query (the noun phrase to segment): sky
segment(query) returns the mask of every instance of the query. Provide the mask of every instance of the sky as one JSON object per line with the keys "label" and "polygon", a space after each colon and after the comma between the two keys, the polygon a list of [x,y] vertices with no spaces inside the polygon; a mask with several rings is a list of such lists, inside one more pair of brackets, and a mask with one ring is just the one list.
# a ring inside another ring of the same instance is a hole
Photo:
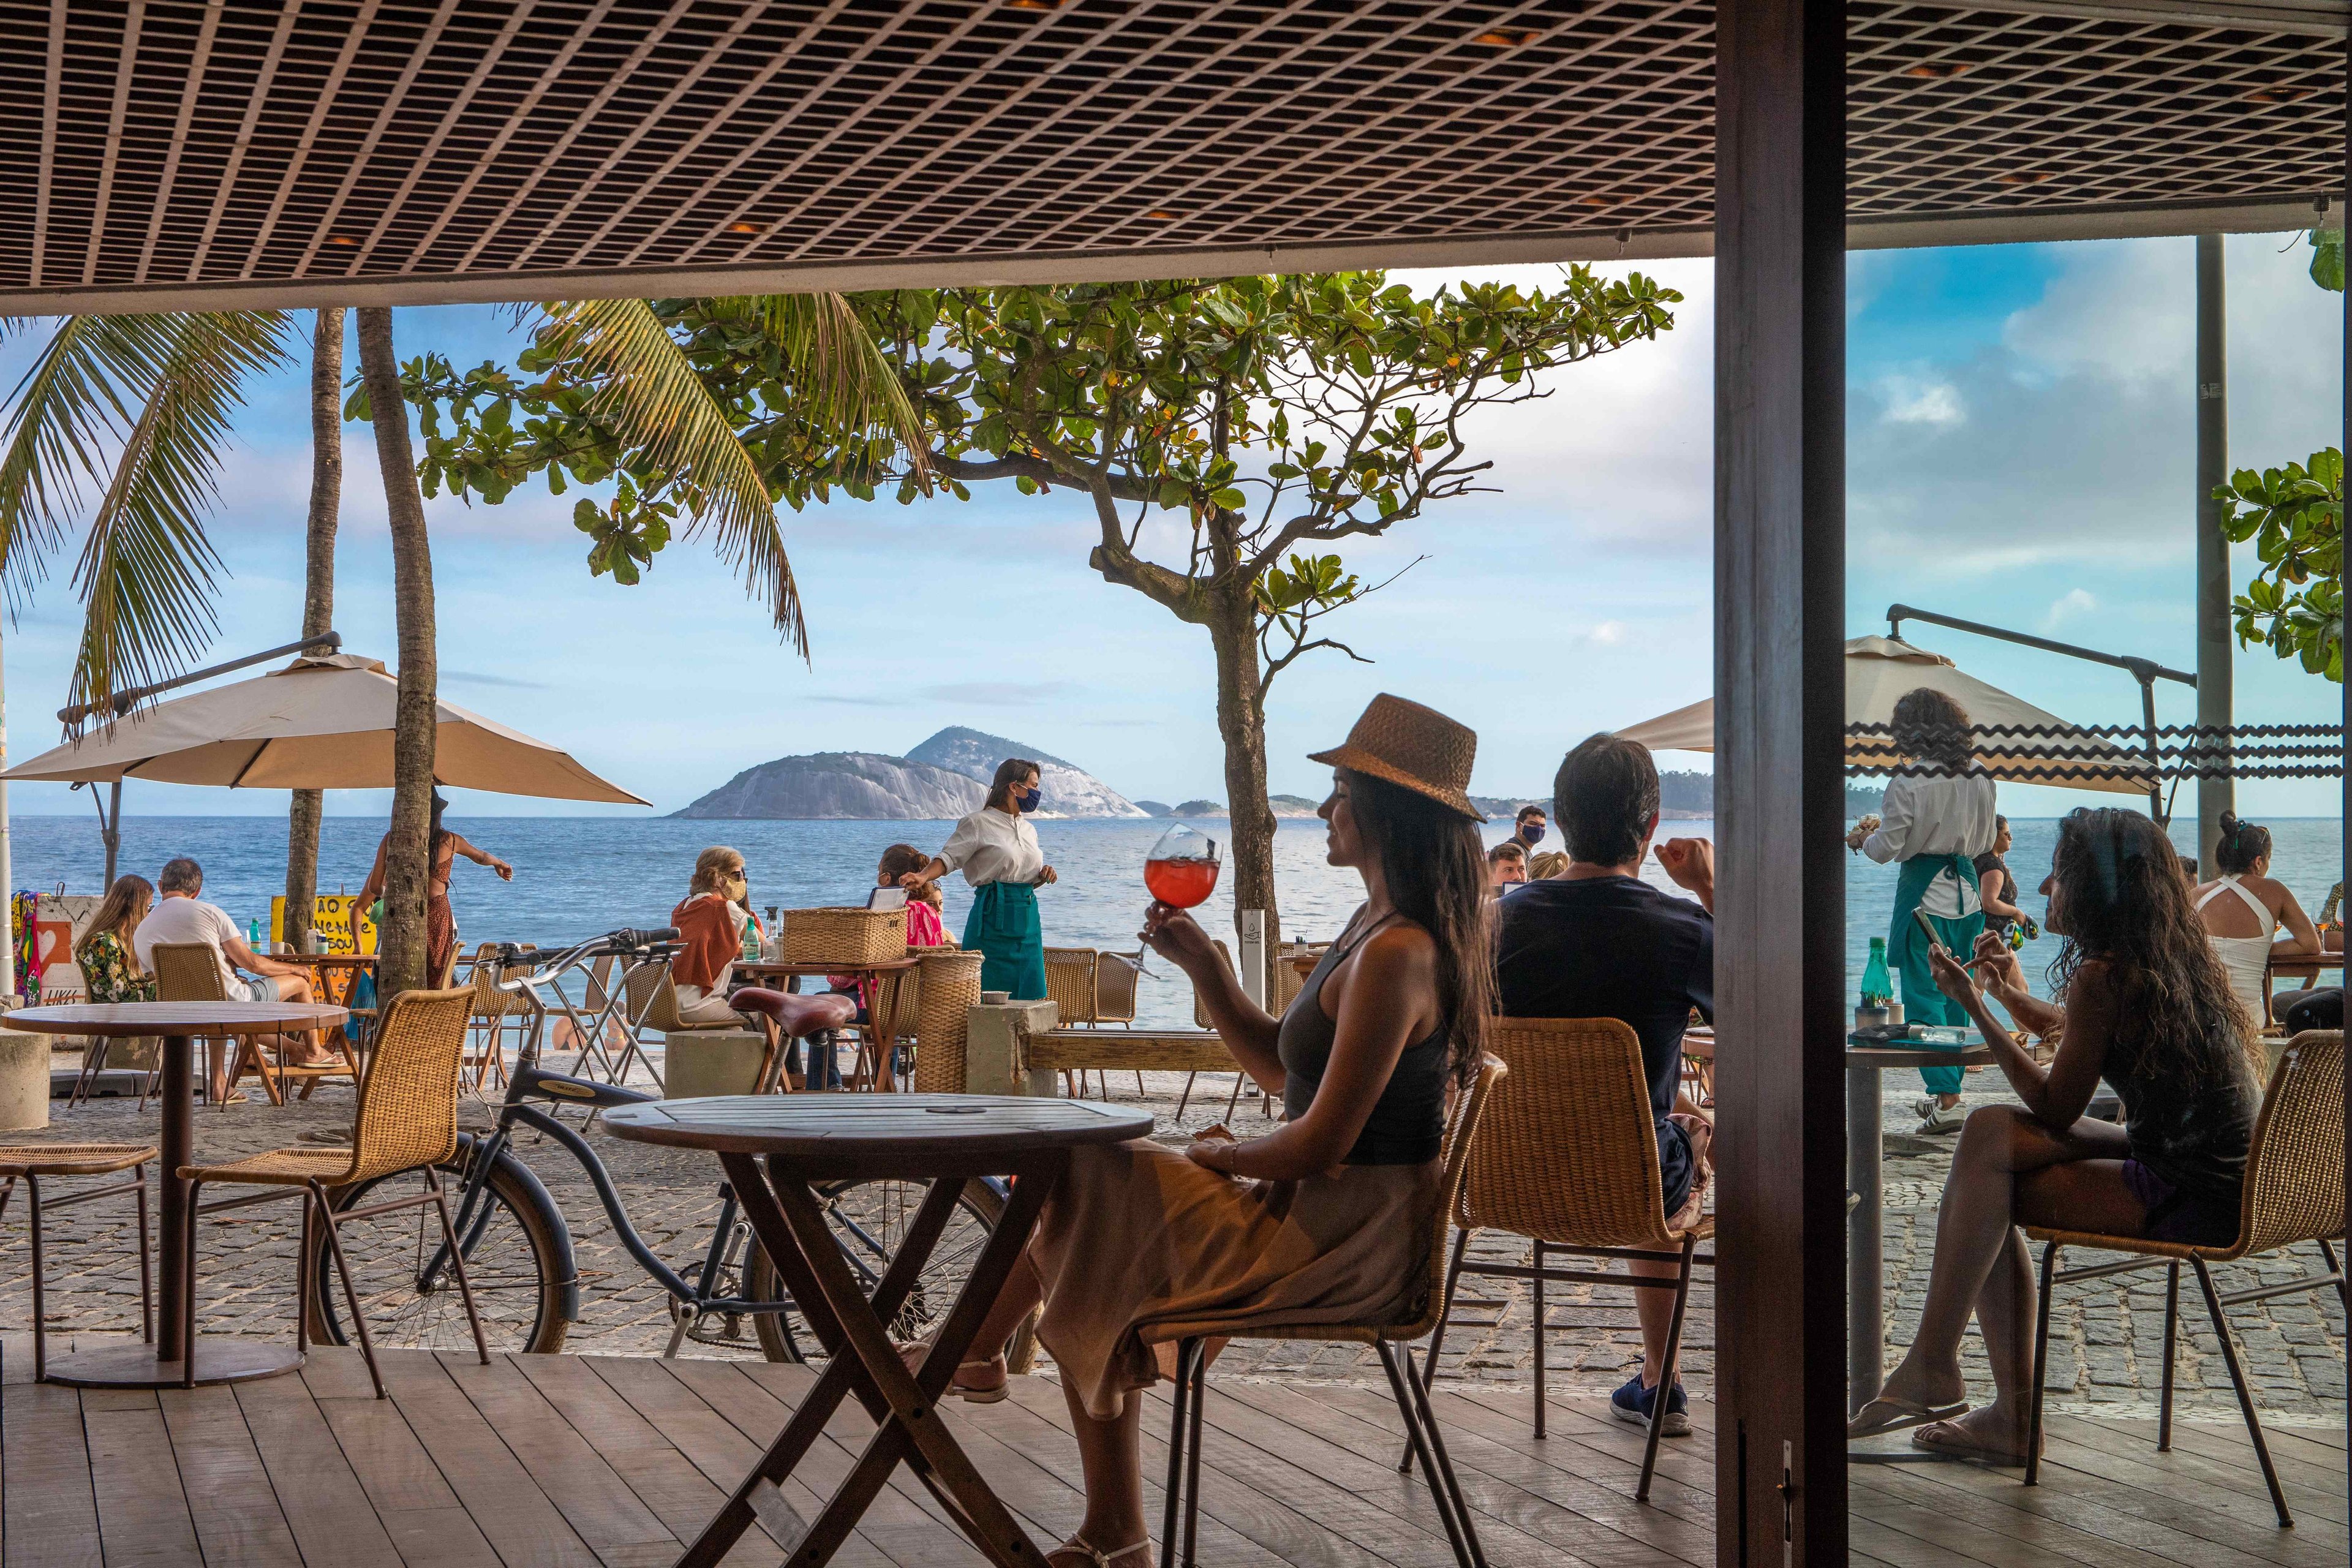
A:
{"label": "sky", "polygon": [[[786,516],[786,542],[808,613],[813,660],[794,657],[704,542],[674,542],[637,587],[590,577],[568,497],[525,489],[498,507],[429,500],[444,696],[562,747],[667,812],[769,758],[832,749],[901,752],[945,725],[972,725],[1075,762],[1133,798],[1224,798],[1206,636],[1086,569],[1091,514],[1067,491],[1026,499],[1006,486],[963,501],[845,501]],[[2185,238],[1861,253],[1849,260],[1849,635],[1880,631],[1896,601],[2193,668],[2193,244]],[[1493,487],[1346,550],[1349,565],[1375,581],[1423,556],[1398,583],[1328,623],[1371,664],[1321,653],[1286,671],[1270,697],[1270,787],[1319,797],[1329,775],[1305,754],[1336,743],[1372,693],[1386,689],[1434,705],[1478,731],[1477,792],[1540,796],[1568,746],[1706,697],[1710,684],[1712,263],[1697,259],[1638,267],[1685,295],[1668,334],[1554,374],[1544,400],[1485,414],[1473,431]],[[2298,461],[2340,431],[2342,298],[2312,285],[2298,235],[2228,240],[2231,465]],[[226,562],[213,659],[234,658],[299,636],[309,450],[306,366],[256,384],[226,463],[212,534]],[[335,621],[349,650],[390,659],[394,650],[389,547],[380,477],[365,426],[348,426]],[[54,744],[80,613],[69,584],[75,542],[5,638],[16,759]],[[1913,637],[2029,700],[2083,722],[2136,721],[2138,688],[2125,673],[1916,625]],[[2340,715],[2338,689],[2257,647],[2237,655],[2240,720],[2325,722]],[[435,307],[396,313],[398,351],[509,362],[520,340],[502,310]],[[282,814],[284,794],[131,784],[131,815]],[[2246,815],[2336,815],[2334,784],[2242,784]],[[88,812],[61,784],[10,787],[16,813]],[[604,809],[457,792],[461,815]],[[2004,786],[2012,815],[2054,815],[2085,796]],[[15,388],[40,333],[0,349],[0,387]],[[330,812],[382,815],[385,793],[337,793]],[[2160,689],[2163,721],[2191,721],[2193,692]],[[1554,268],[1476,272],[1544,285]],[[1465,274],[1412,272],[1401,278],[1430,289]],[[1708,758],[1664,752],[1660,765],[1707,768]]]}

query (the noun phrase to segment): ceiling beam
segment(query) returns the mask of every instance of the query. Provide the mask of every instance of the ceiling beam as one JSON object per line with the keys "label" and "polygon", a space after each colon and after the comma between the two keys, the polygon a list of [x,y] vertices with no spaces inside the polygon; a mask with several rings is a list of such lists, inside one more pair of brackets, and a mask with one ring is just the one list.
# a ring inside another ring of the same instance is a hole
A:
{"label": "ceiling beam", "polygon": [[2026,16],[2054,16],[2136,22],[2220,26],[2315,37],[2346,37],[2352,16],[2352,0],[1918,0],[1922,5],[1958,11]]}

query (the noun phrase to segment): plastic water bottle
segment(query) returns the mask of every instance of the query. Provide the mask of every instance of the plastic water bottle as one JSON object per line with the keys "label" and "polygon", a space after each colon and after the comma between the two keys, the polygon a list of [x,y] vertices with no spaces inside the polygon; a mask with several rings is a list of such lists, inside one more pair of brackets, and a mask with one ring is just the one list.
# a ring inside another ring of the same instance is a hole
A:
{"label": "plastic water bottle", "polygon": [[257,952],[262,942],[261,923],[257,917],[248,921],[248,946]]}
{"label": "plastic water bottle", "polygon": [[1893,987],[1886,957],[1886,938],[1872,937],[1869,942],[1869,953],[1860,987],[1860,1005],[1866,1010],[1886,1008],[1892,1002]]}
{"label": "plastic water bottle", "polygon": [[761,957],[761,948],[756,923],[751,917],[747,916],[741,930],[740,947],[740,960],[748,963],[758,963]]}

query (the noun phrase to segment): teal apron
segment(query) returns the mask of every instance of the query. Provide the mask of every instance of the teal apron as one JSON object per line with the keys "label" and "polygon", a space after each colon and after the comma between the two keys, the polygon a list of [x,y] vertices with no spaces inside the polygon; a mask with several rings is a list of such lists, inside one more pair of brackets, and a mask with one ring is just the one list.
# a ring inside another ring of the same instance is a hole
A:
{"label": "teal apron", "polygon": [[1013,1000],[1040,1000],[1047,997],[1041,925],[1034,887],[1024,884],[995,882],[978,887],[965,929],[962,946],[982,953],[982,989],[1008,991]]}
{"label": "teal apron", "polygon": [[[1972,858],[1964,855],[1922,855],[1903,860],[1895,898],[1888,952],[1896,965],[1906,1022],[1967,1027],[1971,1022],[1964,1006],[1946,996],[1935,982],[1928,956],[1928,944],[1913,918],[1930,885],[1948,868],[1974,895],[1979,884]],[[1985,927],[1981,908],[1959,919],[1927,915],[1939,943],[1965,962]],[[1934,1094],[1958,1094],[1964,1082],[1965,1069],[1956,1067],[1920,1068],[1927,1089]]]}

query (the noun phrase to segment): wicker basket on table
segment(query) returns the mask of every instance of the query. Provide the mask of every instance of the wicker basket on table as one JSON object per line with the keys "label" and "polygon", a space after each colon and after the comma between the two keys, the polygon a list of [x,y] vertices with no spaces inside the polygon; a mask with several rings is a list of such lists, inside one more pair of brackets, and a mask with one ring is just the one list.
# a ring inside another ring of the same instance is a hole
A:
{"label": "wicker basket on table", "polygon": [[893,962],[907,956],[905,909],[879,911],[854,907],[824,907],[781,911],[780,961],[790,963],[827,963],[850,965]]}
{"label": "wicker basket on table", "polygon": [[960,1093],[965,1091],[965,1048],[968,1011],[980,1002],[982,954],[947,949],[917,950],[920,960],[914,1089],[926,1093]]}

